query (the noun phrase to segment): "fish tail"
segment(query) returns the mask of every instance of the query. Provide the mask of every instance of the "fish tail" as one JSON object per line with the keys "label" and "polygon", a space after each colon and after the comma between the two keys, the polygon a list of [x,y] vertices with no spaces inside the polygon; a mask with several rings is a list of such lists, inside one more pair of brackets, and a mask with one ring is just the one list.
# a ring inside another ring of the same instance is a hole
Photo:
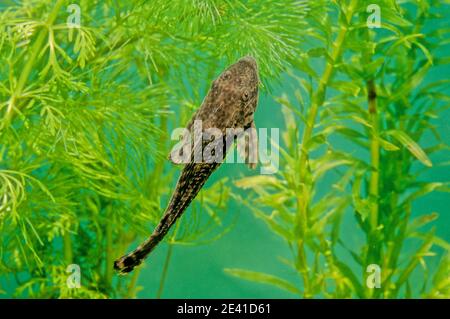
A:
{"label": "fish tail", "polygon": [[165,236],[175,222],[183,213],[195,197],[211,173],[219,165],[215,164],[196,166],[188,163],[188,166],[182,174],[177,184],[177,187],[170,201],[167,209],[157,227],[149,238],[130,253],[121,257],[114,262],[114,269],[120,273],[125,274],[130,272],[136,267],[141,264]]}
{"label": "fish tail", "polygon": [[114,263],[114,269],[121,274],[126,274],[132,271],[136,267],[140,265],[162,239],[162,237],[157,234],[153,233],[148,239],[137,248],[133,251],[125,255],[118,259]]}
{"label": "fish tail", "polygon": [[139,266],[160,242],[165,236],[178,217],[182,214],[184,207],[178,207],[173,204],[174,200],[172,199],[167,209],[158,225],[153,232],[150,237],[146,240],[133,251],[125,255],[118,259],[114,263],[114,269],[120,273],[125,274],[131,272],[135,267]]}

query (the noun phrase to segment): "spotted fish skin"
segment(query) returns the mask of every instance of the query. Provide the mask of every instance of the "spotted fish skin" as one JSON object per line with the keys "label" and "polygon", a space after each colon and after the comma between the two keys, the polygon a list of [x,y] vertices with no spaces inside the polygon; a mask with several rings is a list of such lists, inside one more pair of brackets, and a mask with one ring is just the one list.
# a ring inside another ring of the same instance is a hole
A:
{"label": "spotted fish skin", "polygon": [[[226,135],[228,128],[239,128],[246,129],[254,126],[254,115],[258,102],[258,91],[259,81],[257,64],[253,57],[248,56],[239,60],[224,71],[213,83],[201,106],[186,127],[191,131],[195,120],[202,120],[202,129],[215,128],[219,129],[223,135],[223,151],[221,155],[223,161],[234,139]],[[123,274],[131,272],[136,266],[140,265],[165,236],[175,222],[180,217],[196,196],[212,173],[219,167],[221,163],[194,162],[194,153],[198,147],[205,149],[205,143],[195,146],[191,156],[191,161],[183,168],[175,189],[164,214],[150,237],[130,253],[114,261],[114,269]]]}

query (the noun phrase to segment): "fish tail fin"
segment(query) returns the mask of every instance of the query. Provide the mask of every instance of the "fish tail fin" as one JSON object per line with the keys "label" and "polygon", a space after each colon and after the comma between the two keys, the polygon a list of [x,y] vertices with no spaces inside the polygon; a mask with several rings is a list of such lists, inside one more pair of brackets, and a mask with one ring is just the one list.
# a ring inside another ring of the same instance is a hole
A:
{"label": "fish tail fin", "polygon": [[146,240],[133,251],[121,257],[114,262],[114,269],[121,274],[126,274],[132,271],[135,267],[139,266],[154,249],[164,237],[171,227],[175,221],[178,216],[173,209],[172,200],[168,208],[162,218],[158,225],[153,232],[150,237]]}
{"label": "fish tail fin", "polygon": [[154,232],[148,239],[132,252],[121,257],[114,262],[114,269],[121,274],[126,274],[132,271],[135,267],[139,266],[156,246],[160,241],[162,236],[158,232]]}
{"label": "fish tail fin", "polygon": [[137,259],[135,254],[134,253],[130,253],[130,254],[125,255],[118,259],[114,262],[114,269],[121,274],[126,274],[130,272],[137,266],[141,263],[142,260]]}

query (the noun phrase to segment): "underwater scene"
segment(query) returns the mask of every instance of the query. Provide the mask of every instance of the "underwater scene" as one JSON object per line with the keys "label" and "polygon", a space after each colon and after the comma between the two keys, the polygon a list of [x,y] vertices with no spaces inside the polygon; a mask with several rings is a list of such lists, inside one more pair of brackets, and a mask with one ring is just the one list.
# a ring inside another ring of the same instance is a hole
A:
{"label": "underwater scene", "polygon": [[128,0],[1,0],[0,5],[0,299],[106,299],[270,298],[280,299],[450,299],[450,108],[450,0]]}

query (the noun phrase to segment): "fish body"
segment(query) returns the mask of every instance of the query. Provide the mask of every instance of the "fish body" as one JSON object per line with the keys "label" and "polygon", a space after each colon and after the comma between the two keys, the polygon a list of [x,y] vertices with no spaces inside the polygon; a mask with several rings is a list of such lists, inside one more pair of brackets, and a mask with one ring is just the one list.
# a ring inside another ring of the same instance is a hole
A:
{"label": "fish body", "polygon": [[[251,57],[247,56],[239,60],[222,72],[217,79],[213,81],[211,87],[201,105],[186,127],[190,132],[194,131],[197,122],[201,120],[202,132],[212,129],[221,132],[221,138],[199,143],[190,140],[186,142],[194,145],[188,157],[189,160],[183,168],[175,189],[167,207],[160,221],[149,238],[130,253],[114,261],[114,268],[121,273],[129,273],[144,260],[165,236],[171,227],[187,208],[196,196],[212,173],[218,168],[225,158],[227,152],[237,136],[229,135],[227,129],[242,129],[255,128],[254,115],[258,102],[258,92],[259,80],[257,62]],[[202,155],[199,161],[195,154],[203,154],[207,147],[219,142],[220,151],[216,155],[215,161],[207,160]],[[253,149],[257,149],[256,133],[250,135],[249,143]],[[256,163],[247,161],[250,167],[254,167]],[[250,156],[247,148],[246,161]]]}

